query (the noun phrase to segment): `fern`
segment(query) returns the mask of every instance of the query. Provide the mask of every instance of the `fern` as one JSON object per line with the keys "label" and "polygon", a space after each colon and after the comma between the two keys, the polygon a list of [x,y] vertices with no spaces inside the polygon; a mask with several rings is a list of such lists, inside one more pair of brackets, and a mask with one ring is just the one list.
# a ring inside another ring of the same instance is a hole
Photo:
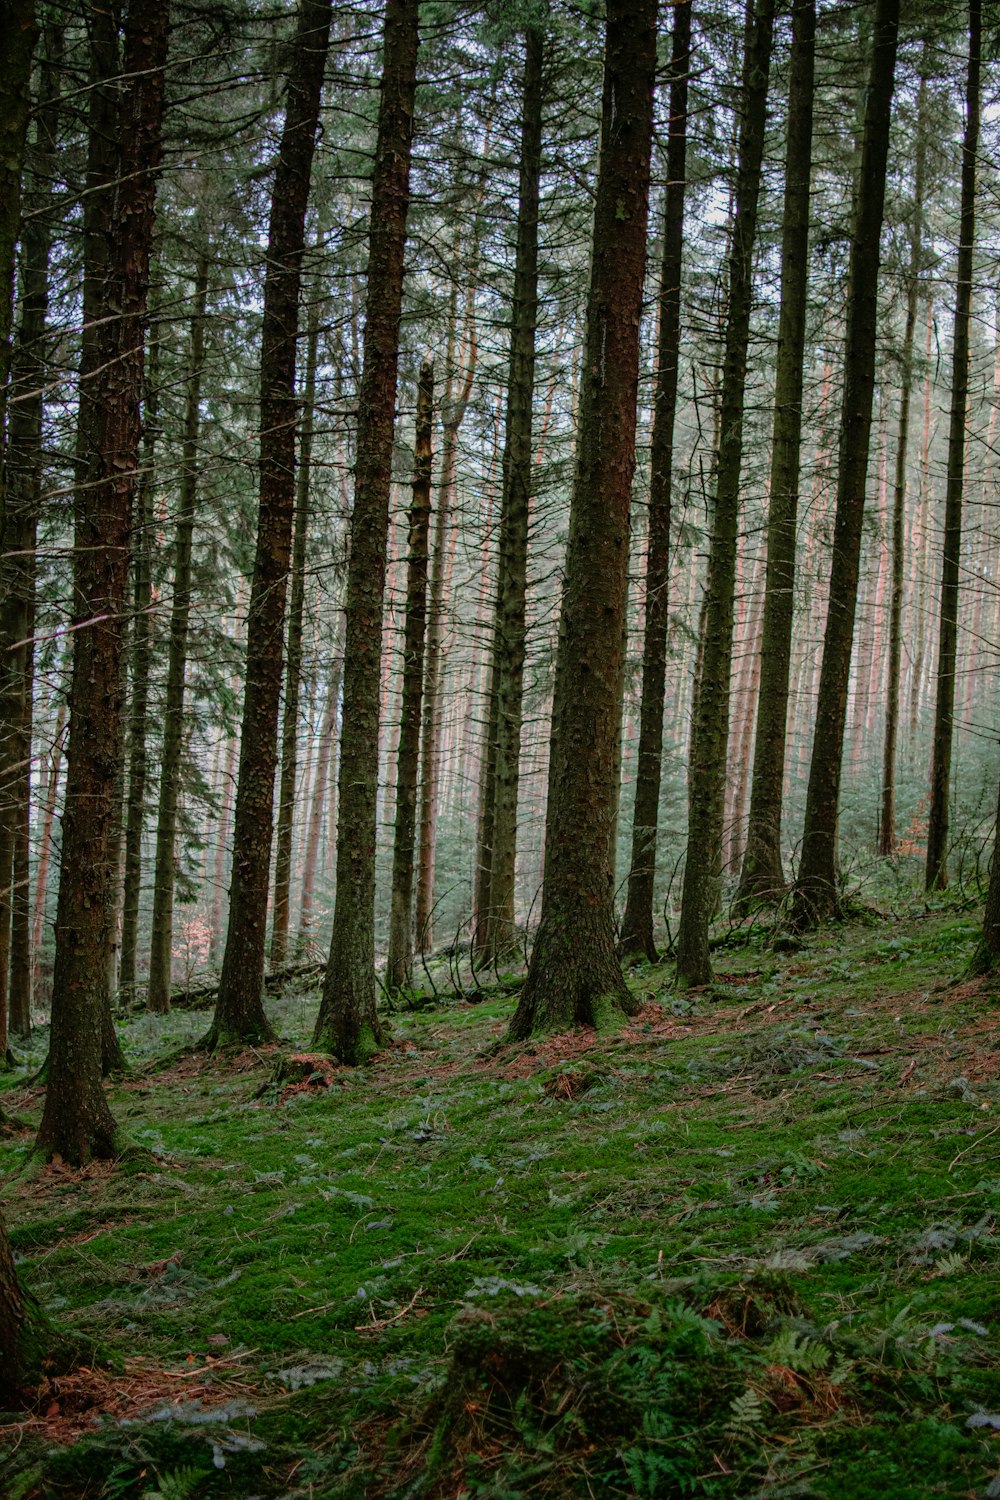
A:
{"label": "fern", "polygon": [[757,1392],[753,1388],[749,1388],[731,1402],[731,1414],[727,1425],[733,1430],[739,1433],[747,1433],[763,1425],[765,1417],[765,1409]]}
{"label": "fern", "polygon": [[830,1352],[824,1345],[791,1328],[784,1328],[776,1337],[765,1352],[765,1357],[769,1363],[784,1365],[800,1375],[808,1376],[826,1371],[830,1363]]}
{"label": "fern", "polygon": [[192,1466],[186,1466],[158,1476],[159,1489],[155,1490],[146,1490],[142,1500],[193,1500],[203,1486],[204,1472]]}
{"label": "fern", "polygon": [[939,1258],[935,1263],[933,1273],[934,1277],[945,1277],[957,1274],[966,1269],[966,1261],[964,1256],[957,1252],[953,1251]]}

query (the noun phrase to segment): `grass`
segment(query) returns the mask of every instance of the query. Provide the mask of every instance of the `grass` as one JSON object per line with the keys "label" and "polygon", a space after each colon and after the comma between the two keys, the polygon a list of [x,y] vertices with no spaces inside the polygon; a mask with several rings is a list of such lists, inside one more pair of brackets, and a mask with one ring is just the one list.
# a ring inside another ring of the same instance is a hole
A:
{"label": "grass", "polygon": [[642,1012],[615,1036],[576,1033],[514,1048],[501,1044],[513,997],[488,991],[482,1003],[448,1000],[393,1018],[393,1045],[361,1070],[274,1066],[310,1034],[316,993],[284,995],[273,1014],[286,1045],[216,1061],[176,1053],[204,1030],[204,1015],[141,1018],[121,1028],[133,1073],[112,1091],[115,1116],[142,1150],[117,1167],[18,1176],[41,1102],[15,1075],[3,1099],[28,1129],[0,1143],[8,1220],[24,1280],[60,1327],[92,1351],[82,1372],[50,1378],[29,1420],[0,1419],[0,1492],[17,1500],[35,1497],[332,1496],[971,1496],[999,1492],[997,1215],[1000,1210],[997,996],[979,981],[949,987],[976,935],[972,919],[943,914],[826,932],[785,957],[756,944],[719,954],[712,992],[674,997],[666,967],[633,972]]}

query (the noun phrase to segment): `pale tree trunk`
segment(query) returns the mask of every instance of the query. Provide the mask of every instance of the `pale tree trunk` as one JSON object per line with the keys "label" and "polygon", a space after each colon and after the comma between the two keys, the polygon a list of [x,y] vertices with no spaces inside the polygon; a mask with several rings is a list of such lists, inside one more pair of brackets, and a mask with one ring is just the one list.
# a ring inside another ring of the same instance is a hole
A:
{"label": "pale tree trunk", "polygon": [[295,504],[295,377],[302,261],[309,194],[331,20],[332,0],[302,0],[289,74],[285,119],[271,199],[260,368],[260,474],[257,542],[248,616],[244,703],[236,797],[229,916],[217,1003],[206,1046],[275,1038],[262,1004],[266,930],[286,600]]}
{"label": "pale tree trunk", "polygon": [[40,969],[42,940],[47,897],[48,874],[51,858],[53,828],[58,791],[59,771],[63,755],[63,744],[67,715],[67,703],[61,699],[58,710],[52,746],[48,759],[46,775],[41,791],[41,823],[38,840],[38,851],[32,919],[32,993],[38,995],[41,976]]}
{"label": "pale tree trunk", "polygon": [[768,509],[767,563],[750,814],[737,899],[737,909],[776,896],[784,882],[781,840],[783,786],[788,730],[788,711],[794,604],[805,344],[808,301],[808,250],[816,13],[815,0],[796,0],[793,10],[793,37],[789,94],[781,264],[781,296]]}
{"label": "pale tree trunk", "polygon": [[721,398],[719,405],[720,435],[705,601],[705,624],[691,747],[689,823],[677,949],[677,978],[682,985],[704,985],[711,977],[708,936],[709,925],[717,903],[721,868],[734,613],[734,590],[739,521],[743,436],[743,409],[752,302],[753,253],[764,142],[766,106],[775,0],[758,0],[748,17],[733,239],[729,268],[728,308]]}
{"label": "pale tree trunk", "polygon": [[613,909],[614,875],[610,862],[616,805],[631,488],[634,469],[640,321],[645,264],[656,43],[656,0],[609,0],[607,11],[600,160],[596,195],[575,475],[571,504],[553,705],[542,910],[527,977],[509,1032],[513,1040],[578,1024],[613,1027],[638,1006],[626,985],[616,953]]}
{"label": "pale tree trunk", "polygon": [[878,285],[889,132],[898,36],[899,0],[876,0],[869,80],[850,260],[832,563],[799,872],[791,917],[796,928],[810,927],[837,908],[836,841],[845,726],[857,600],[874,389]]}
{"label": "pale tree trunk", "polygon": [[414,859],[419,762],[419,745],[423,683],[431,487],[434,365],[425,361],[420,368],[417,403],[412,498],[410,509],[402,693],[397,765],[389,943],[385,982],[391,994],[410,987],[412,983],[413,938],[412,919]]}
{"label": "pale tree trunk", "polygon": [[[303,950],[312,939],[312,919],[321,834],[328,787],[336,781],[330,774],[336,737],[337,715],[343,675],[343,621],[336,639],[320,731],[315,772],[306,829],[299,908],[298,947]],[[335,819],[335,803],[330,803],[330,820]],[[331,825],[329,842],[334,843],[334,831]]]}
{"label": "pale tree trunk", "polygon": [[379,1045],[382,1035],[375,1004],[374,919],[381,648],[393,437],[418,42],[418,0],[387,0],[384,25],[383,73],[372,191],[363,361],[358,407],[357,461],[347,588],[343,718],[340,749],[336,896],[331,946],[313,1042],[349,1064],[362,1063]]}
{"label": "pale tree trunk", "polygon": [[185,384],[185,415],[175,540],[173,594],[169,632],[162,754],[156,843],[147,1008],[156,1013],[166,1013],[170,1007],[174,892],[176,867],[177,818],[184,733],[185,682],[191,599],[193,542],[197,509],[201,392],[205,361],[205,324],[208,289],[209,259],[206,250],[201,252],[195,274],[188,363]]}
{"label": "pale tree trunk", "polygon": [[926,871],[926,889],[944,889],[948,882],[949,799],[954,721],[955,680],[960,589],[959,576],[969,375],[969,353],[975,231],[976,162],[980,128],[981,0],[969,0],[969,46],[966,97],[966,122],[962,159],[960,220],[953,341],[952,380],[939,629],[936,702],[932,754]]}
{"label": "pale tree trunk", "polygon": [[90,419],[91,456],[85,481],[75,495],[73,660],[69,706],[69,742],[46,1099],[36,1147],[40,1153],[76,1164],[115,1154],[115,1125],[101,1085],[109,1010],[107,986],[118,869],[115,805],[121,766],[123,661],[129,546],[139,448],[146,302],[161,135],[170,7],[162,0],[133,0],[128,12],[123,81],[113,139],[119,144],[111,219],[116,229],[109,241]]}
{"label": "pale tree trunk", "polygon": [[270,954],[270,967],[280,967],[286,962],[288,947],[289,911],[296,790],[299,713],[303,651],[302,644],[307,550],[310,510],[311,461],[314,427],[314,411],[319,342],[320,301],[311,306],[306,354],[292,561],[291,595],[288,626],[280,776]]}
{"label": "pale tree trunk", "polygon": [[532,484],[532,426],[535,362],[535,334],[538,310],[538,229],[542,136],[544,33],[532,26],[525,33],[518,218],[511,324],[505,443],[503,458],[497,591],[476,878],[476,919],[474,942],[485,963],[510,952],[515,940],[514,909],[518,799],[526,629],[525,610],[530,499]]}

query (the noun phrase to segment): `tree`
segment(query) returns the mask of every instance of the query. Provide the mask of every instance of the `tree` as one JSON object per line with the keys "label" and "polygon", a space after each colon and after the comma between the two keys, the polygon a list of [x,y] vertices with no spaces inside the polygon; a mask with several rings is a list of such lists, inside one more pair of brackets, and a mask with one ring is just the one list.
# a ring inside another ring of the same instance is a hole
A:
{"label": "tree", "polygon": [[788,108],[784,212],[781,253],[781,295],[768,510],[767,561],[754,763],[749,821],[738,895],[740,905],[776,895],[782,887],[781,822],[791,660],[807,302],[810,187],[813,124],[815,0],[798,0],[793,10],[793,33]]}
{"label": "tree", "polygon": [[926,149],[926,105],[929,50],[926,36],[922,44],[916,127],[914,179],[909,262],[906,280],[906,308],[901,356],[901,384],[893,494],[892,559],[892,590],[890,606],[890,633],[882,782],[882,793],[878,851],[883,857],[892,857],[896,847],[895,812],[896,772],[902,645],[902,618],[905,570],[905,505],[907,489],[907,454],[914,357],[914,341],[921,277]]}
{"label": "tree", "polygon": [[502,471],[498,573],[477,869],[475,946],[486,963],[510,952],[515,938],[514,909],[518,797],[525,653],[529,503],[532,491],[532,428],[538,300],[538,227],[542,146],[544,31],[536,24],[526,28],[522,102],[518,213],[511,323],[505,438]]}
{"label": "tree", "polygon": [[969,375],[969,346],[975,237],[977,157],[980,125],[981,2],[969,0],[969,45],[966,87],[966,121],[962,152],[961,197],[952,358],[952,383],[948,449],[942,574],[939,613],[939,642],[925,877],[927,890],[944,889],[948,881],[949,798],[955,703],[955,688],[962,539],[962,516]]}
{"label": "tree", "polygon": [[680,361],[684,195],[686,183],[688,88],[690,70],[691,0],[681,0],[674,8],[662,261],[660,273],[656,395],[651,449],[641,705],[630,867],[620,946],[624,956],[641,954],[654,963],[657,956],[653,933],[653,906],[663,746],[663,727],[669,611],[674,440]]}
{"label": "tree", "polygon": [[[0,140],[3,144],[0,154],[0,433],[4,431],[10,363],[16,245],[19,233],[22,171],[31,100],[31,67],[37,34],[34,0],[10,0],[0,20],[0,66],[4,82],[0,105]],[[0,528],[3,522],[3,511],[0,505]]]}
{"label": "tree", "polygon": [[209,269],[208,252],[201,251],[195,273],[188,365],[185,378],[185,407],[183,445],[176,528],[172,608],[170,617],[154,883],[147,1007],[162,1014],[170,1009],[177,813],[184,730],[185,679],[191,597],[192,552],[198,493],[198,460],[201,417],[201,395],[205,358],[205,325]]}
{"label": "tree", "polygon": [[527,977],[509,1032],[513,1040],[575,1024],[609,1026],[637,1007],[624,981],[615,948],[611,853],[616,812],[631,484],[634,470],[640,317],[646,254],[657,0],[608,0],[600,159],[595,205],[575,476],[572,495],[553,706],[542,910]]}
{"label": "tree", "polygon": [[32,1326],[35,1321],[32,1300],[20,1285],[3,1216],[0,1212],[0,1410],[14,1410],[20,1406],[36,1355],[37,1330]]}
{"label": "tree", "polygon": [[159,161],[170,9],[162,0],[131,0],[127,17],[123,81],[114,137],[119,149],[102,302],[99,353],[90,418],[93,444],[86,482],[77,493],[74,563],[74,644],[69,706],[69,742],[46,1101],[37,1141],[39,1152],[75,1163],[115,1154],[115,1126],[101,1085],[111,929],[119,868],[113,805],[121,760],[123,632],[133,496],[138,459],[148,271]]}
{"label": "tree", "polygon": [[204,1044],[211,1048],[237,1041],[273,1040],[274,1034],[262,1002],[279,703],[281,693],[284,623],[295,501],[295,373],[302,260],[310,182],[331,21],[331,0],[301,0],[289,76],[284,126],[272,191],[260,366],[260,477],[257,543],[249,608],[243,719],[234,823],[233,862],[228,927],[215,1015]]}
{"label": "tree", "polygon": [[696,708],[694,712],[689,777],[689,820],[677,948],[677,979],[684,985],[705,985],[711,976],[707,930],[716,906],[721,869],[735,591],[743,438],[743,410],[752,302],[753,252],[764,141],[774,0],[757,0],[750,11],[741,91],[742,105],[733,235],[729,263],[728,304],[720,411],[720,432]]}
{"label": "tree", "polygon": [[836,840],[843,746],[857,598],[874,387],[878,280],[890,120],[898,36],[899,0],[876,0],[862,149],[850,254],[843,389],[840,423],[832,565],[800,863],[791,917],[794,927],[805,929],[833,912],[837,905]]}
{"label": "tree", "polygon": [[428,545],[431,508],[431,486],[434,370],[431,361],[423,361],[419,372],[413,475],[409,525],[402,696],[397,757],[396,796],[389,945],[386,966],[386,984],[391,994],[407,988],[412,984],[414,843],[415,839],[428,568]]}
{"label": "tree", "polygon": [[336,897],[331,945],[313,1041],[350,1065],[363,1062],[378,1045],[382,1034],[375,1007],[374,936],[375,863],[381,647],[394,418],[418,44],[418,0],[386,0],[383,69],[371,203],[369,253],[355,481],[347,591],[342,723],[338,787],[339,809]]}
{"label": "tree", "polygon": [[982,975],[994,972],[1000,967],[1000,796],[998,802],[992,858],[981,934],[970,965],[971,973]]}

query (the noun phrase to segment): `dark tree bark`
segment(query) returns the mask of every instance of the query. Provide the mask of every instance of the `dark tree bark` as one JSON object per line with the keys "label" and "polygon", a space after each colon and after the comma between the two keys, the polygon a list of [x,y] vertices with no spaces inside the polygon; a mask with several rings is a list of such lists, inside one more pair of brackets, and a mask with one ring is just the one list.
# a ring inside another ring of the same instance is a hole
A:
{"label": "dark tree bark", "polygon": [[196,271],[185,394],[185,416],[175,540],[173,595],[169,631],[167,676],[165,688],[164,723],[155,859],[147,1009],[164,1014],[170,1009],[177,816],[184,731],[185,682],[191,594],[192,555],[197,503],[201,393],[205,359],[205,326],[209,265],[207,252],[200,255]]}
{"label": "dark tree bark", "polygon": [[92,413],[93,451],[86,482],[77,494],[74,563],[74,644],[69,713],[70,723],[47,1090],[37,1144],[39,1152],[75,1163],[115,1154],[115,1126],[101,1086],[104,1014],[108,1012],[108,960],[118,867],[113,810],[121,757],[123,631],[134,489],[138,460],[148,271],[161,133],[170,7],[162,0],[132,0],[127,19],[124,71],[115,135],[119,148],[104,287]]}
{"label": "dark tree bark", "polygon": [[[8,0],[0,16],[0,75],[4,83],[0,95],[0,443],[5,429],[13,318],[15,259],[20,223],[22,173],[31,101],[31,68],[37,32],[34,0]],[[3,524],[3,512],[0,508],[0,532]]]}
{"label": "dark tree bark", "polygon": [[420,369],[417,404],[413,478],[409,526],[402,697],[397,762],[395,818],[389,942],[385,983],[392,994],[412,985],[414,852],[419,768],[419,748],[423,681],[430,524],[434,382],[433,364],[425,360]]}
{"label": "dark tree bark", "polygon": [[662,756],[668,625],[673,442],[679,371],[682,253],[687,137],[688,86],[690,67],[691,3],[683,0],[674,6],[667,171],[659,297],[659,328],[655,406],[651,450],[650,490],[645,581],[645,608],[641,706],[630,866],[620,948],[624,956],[641,955],[655,963],[657,956],[653,932],[653,910]]}
{"label": "dark tree bark", "polygon": [[314,1041],[347,1064],[360,1063],[378,1047],[382,1034],[375,1007],[374,936],[375,867],[381,648],[392,451],[418,41],[418,0],[387,0],[384,27],[383,71],[372,192],[368,270],[354,498],[347,587],[343,714],[338,786],[339,800],[335,912],[329,957]]}
{"label": "dark tree bark", "polygon": [[915,166],[905,322],[901,358],[901,388],[894,478],[892,542],[892,588],[890,604],[888,674],[886,692],[886,711],[878,853],[885,858],[894,855],[896,846],[895,818],[896,765],[900,700],[900,673],[902,653],[902,614],[905,568],[905,506],[907,486],[907,455],[913,375],[914,338],[919,299],[922,252],[924,183],[926,154],[925,119],[927,88],[928,44],[923,40],[915,133]]}
{"label": "dark tree bark", "polygon": [[51,209],[59,115],[58,73],[63,44],[61,27],[49,24],[45,32],[21,242],[21,284],[20,317],[12,366],[12,400],[9,406],[5,477],[6,501],[3,562],[0,568],[0,815],[0,864],[6,874],[8,839],[13,849],[13,883],[11,898],[9,1013],[11,1032],[25,1039],[31,1030],[31,983],[29,871],[30,783],[34,651],[32,646],[35,594],[35,551],[42,479],[43,392],[48,361],[46,322],[49,296],[49,262],[53,233]]}
{"label": "dark tree bark", "polygon": [[264,300],[264,322],[261,353],[261,421],[259,513],[255,562],[249,609],[243,720],[235,810],[230,908],[217,1005],[205,1045],[211,1048],[232,1042],[270,1040],[275,1036],[262,1002],[279,706],[281,694],[284,626],[295,500],[295,372],[302,260],[311,174],[331,20],[331,0],[302,0],[288,86],[284,128],[272,193]]}
{"label": "dark tree bark", "polygon": [[981,0],[969,0],[969,47],[966,93],[966,122],[962,158],[960,220],[953,342],[951,411],[950,415],[942,575],[939,614],[939,641],[927,843],[926,890],[944,889],[948,882],[949,793],[953,739],[962,534],[962,514],[969,377],[969,351],[976,207],[976,162],[980,128]]}
{"label": "dark tree bark", "polygon": [[538,298],[538,230],[542,144],[544,32],[532,26],[525,35],[519,194],[500,519],[498,573],[481,820],[478,843],[475,946],[486,964],[510,951],[515,941],[514,911],[518,799],[526,629],[525,623],[529,514],[532,485],[532,426]]}
{"label": "dark tree bark", "polygon": [[123,879],[121,957],[119,988],[126,1006],[130,1006],[136,994],[136,957],[142,874],[142,842],[144,829],[147,770],[146,740],[151,657],[153,636],[151,556],[154,519],[153,500],[159,393],[159,344],[154,318],[148,351],[143,408],[143,451],[138,486],[137,518],[133,536],[134,606],[131,639],[128,776]]}
{"label": "dark tree bark", "polygon": [[706,592],[702,657],[691,745],[689,822],[677,950],[677,979],[684,985],[705,985],[711,976],[708,940],[709,925],[717,904],[721,871],[740,494],[743,441],[743,411],[752,300],[752,275],[775,0],[751,0],[741,92],[742,104],[732,247],[729,259],[728,305],[720,407],[720,433]]}
{"label": "dark tree bark", "polygon": [[306,356],[292,559],[292,574],[282,726],[282,742],[270,956],[270,968],[280,967],[287,960],[290,893],[296,789],[306,565],[310,510],[311,458],[314,427],[314,410],[319,341],[319,304],[317,300],[311,308]]}
{"label": "dark tree bark", "polygon": [[764,612],[757,703],[757,722],[749,820],[737,901],[744,909],[755,900],[773,898],[782,888],[781,823],[793,621],[804,358],[808,293],[809,214],[813,119],[814,45],[816,22],[815,0],[797,0],[793,10],[793,34],[788,109],[784,211],[781,256],[781,292],[769,500]]}
{"label": "dark tree bark", "polygon": [[20,1285],[3,1216],[0,1211],[0,1410],[10,1411],[19,1409],[27,1393],[27,1387],[37,1375],[38,1337],[33,1301]]}
{"label": "dark tree bark", "polygon": [[[312,942],[312,915],[323,815],[335,746],[338,707],[343,674],[344,622],[341,615],[327,689],[327,698],[320,730],[316,769],[311,796],[304,851],[297,945],[301,954]],[[335,813],[331,806],[331,819]],[[335,831],[331,828],[331,839]]]}
{"label": "dark tree bark", "polygon": [[843,746],[857,598],[874,386],[878,280],[890,121],[898,36],[899,0],[876,0],[869,81],[850,259],[842,406],[841,411],[832,566],[800,864],[791,917],[793,926],[802,930],[815,924],[837,908],[836,840]]}
{"label": "dark tree bark", "polygon": [[631,486],[634,468],[640,320],[645,264],[656,43],[656,0],[608,0],[600,157],[595,209],[575,475],[571,506],[552,720],[542,911],[527,978],[509,1032],[513,1039],[577,1024],[611,1027],[637,1007],[624,981],[615,946],[611,854],[616,806]]}

